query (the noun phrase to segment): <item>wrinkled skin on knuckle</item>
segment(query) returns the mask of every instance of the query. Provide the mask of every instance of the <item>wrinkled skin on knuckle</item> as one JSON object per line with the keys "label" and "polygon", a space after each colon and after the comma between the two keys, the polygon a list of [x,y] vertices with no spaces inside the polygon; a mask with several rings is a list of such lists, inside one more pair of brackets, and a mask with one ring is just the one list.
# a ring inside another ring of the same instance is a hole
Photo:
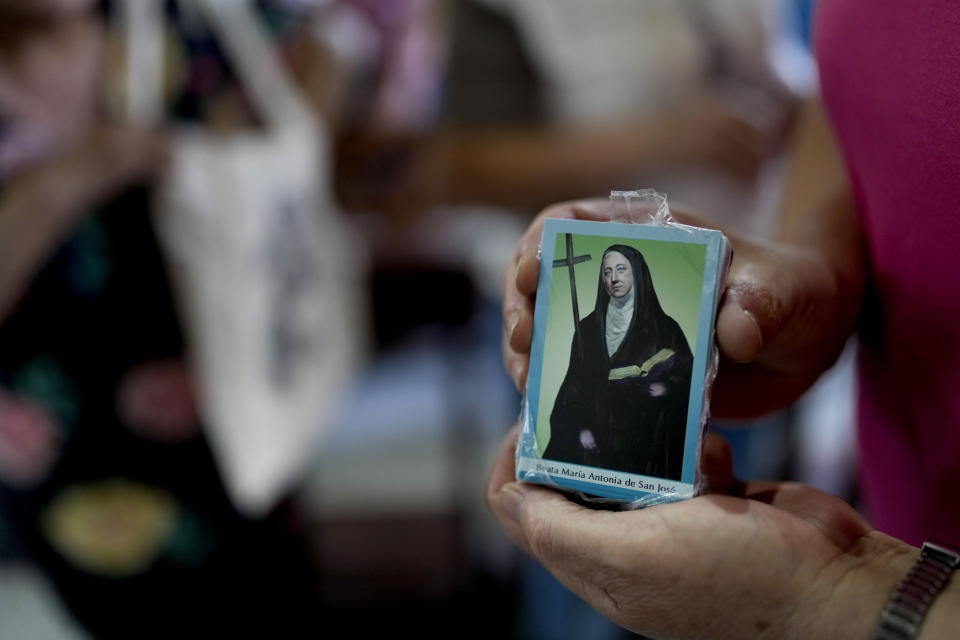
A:
{"label": "wrinkled skin on knuckle", "polygon": [[781,329],[774,346],[790,345],[802,356],[798,365],[819,372],[831,366],[838,356],[852,328],[843,326],[844,320],[841,316],[838,285],[833,275],[822,261],[805,257],[799,259],[790,274],[796,281],[793,286],[797,293],[792,299],[790,308],[782,310]]}
{"label": "wrinkled skin on knuckle", "polygon": [[761,245],[752,245],[744,249],[740,265],[732,270],[725,298],[735,301],[755,317],[762,333],[764,345],[755,362],[775,372],[792,375],[803,374],[817,375],[834,362],[852,328],[844,325],[847,321],[840,313],[842,302],[839,298],[839,286],[835,275],[821,257],[808,251],[792,248]]}
{"label": "wrinkled skin on knuckle", "polygon": [[564,565],[568,560],[565,554],[558,551],[555,527],[552,520],[544,519],[535,519],[524,524],[525,533],[531,553],[543,564],[549,568],[559,565]]}

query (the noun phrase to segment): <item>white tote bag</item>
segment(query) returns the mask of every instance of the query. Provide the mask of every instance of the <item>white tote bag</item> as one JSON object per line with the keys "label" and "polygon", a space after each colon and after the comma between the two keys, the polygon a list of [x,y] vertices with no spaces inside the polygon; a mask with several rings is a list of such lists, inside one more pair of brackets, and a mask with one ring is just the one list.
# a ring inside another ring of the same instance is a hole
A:
{"label": "white tote bag", "polygon": [[[361,356],[363,268],[364,258],[358,242],[337,213],[329,187],[330,164],[325,130],[308,109],[279,60],[247,0],[197,0],[193,4],[214,31],[265,128],[217,135],[201,127],[177,131],[175,163],[157,192],[154,221],[168,264],[192,354],[208,436],[228,491],[236,506],[247,515],[258,516],[270,509],[314,457],[325,427],[330,423]],[[159,21],[145,14],[144,0],[126,0],[129,68],[139,86],[152,86],[145,74],[158,74],[160,55],[145,49],[163,46],[157,33]],[[134,119],[148,119],[156,97],[136,95],[133,82],[128,100]]]}

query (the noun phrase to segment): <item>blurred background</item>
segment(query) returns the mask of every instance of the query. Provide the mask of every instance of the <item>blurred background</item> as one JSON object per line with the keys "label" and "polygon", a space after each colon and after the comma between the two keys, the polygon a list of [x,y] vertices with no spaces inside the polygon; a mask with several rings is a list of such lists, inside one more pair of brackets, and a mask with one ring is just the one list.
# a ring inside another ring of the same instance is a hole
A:
{"label": "blurred background", "polygon": [[[428,637],[462,634],[517,638],[627,637],[513,549],[482,502],[487,470],[502,437],[518,416],[521,399],[500,362],[502,273],[524,229],[540,208],[557,201],[650,186],[725,228],[768,238],[775,235],[790,122],[797,106],[814,95],[817,83],[809,49],[812,0],[235,0],[0,0],[0,638],[105,638],[244,631],[290,637],[348,629],[361,635],[409,631]],[[797,478],[852,500],[850,353],[837,367],[794,408],[751,424],[713,424],[734,444],[737,472],[744,478]]]}

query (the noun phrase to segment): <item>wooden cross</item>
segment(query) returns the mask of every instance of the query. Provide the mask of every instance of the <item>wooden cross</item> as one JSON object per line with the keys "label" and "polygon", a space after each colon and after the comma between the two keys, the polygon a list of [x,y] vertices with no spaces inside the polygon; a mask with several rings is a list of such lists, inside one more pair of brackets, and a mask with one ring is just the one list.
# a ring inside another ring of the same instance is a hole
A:
{"label": "wooden cross", "polygon": [[574,327],[574,340],[581,362],[583,358],[583,353],[579,327],[580,323],[580,319],[575,277],[575,265],[592,259],[590,255],[574,256],[572,233],[566,233],[566,258],[560,259],[553,260],[553,268],[568,267],[569,276],[571,291],[571,297],[573,309]]}

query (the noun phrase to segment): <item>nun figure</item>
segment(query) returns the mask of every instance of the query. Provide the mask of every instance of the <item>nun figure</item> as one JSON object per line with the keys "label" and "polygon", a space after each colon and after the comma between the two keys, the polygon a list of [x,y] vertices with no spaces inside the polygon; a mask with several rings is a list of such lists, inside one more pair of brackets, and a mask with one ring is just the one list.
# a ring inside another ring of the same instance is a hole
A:
{"label": "nun figure", "polygon": [[550,419],[551,437],[542,457],[551,460],[675,480],[681,475],[693,356],[685,337],[677,322],[663,311],[658,300],[645,259],[636,249],[623,245],[612,245],[603,254],[595,309],[581,321],[575,336],[568,371],[559,390]]}

